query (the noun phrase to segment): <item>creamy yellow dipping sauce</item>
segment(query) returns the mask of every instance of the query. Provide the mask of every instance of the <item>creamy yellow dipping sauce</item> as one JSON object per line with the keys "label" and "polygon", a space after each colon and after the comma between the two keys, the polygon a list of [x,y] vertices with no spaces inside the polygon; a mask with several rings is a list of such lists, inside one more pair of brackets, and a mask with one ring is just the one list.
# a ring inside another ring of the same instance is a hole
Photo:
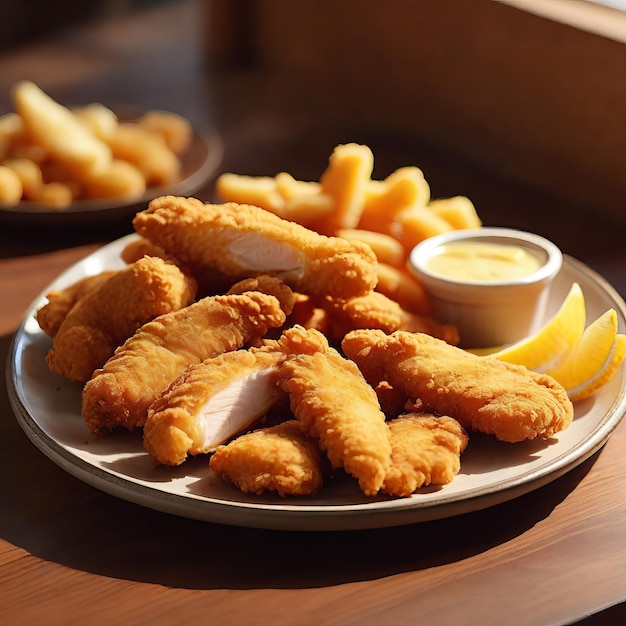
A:
{"label": "creamy yellow dipping sauce", "polygon": [[515,279],[527,276],[539,269],[542,264],[538,258],[529,251],[522,247],[512,245],[466,241],[460,241],[446,244],[437,249],[434,255],[428,260],[427,265],[432,272],[462,281],[475,282],[492,282]]}

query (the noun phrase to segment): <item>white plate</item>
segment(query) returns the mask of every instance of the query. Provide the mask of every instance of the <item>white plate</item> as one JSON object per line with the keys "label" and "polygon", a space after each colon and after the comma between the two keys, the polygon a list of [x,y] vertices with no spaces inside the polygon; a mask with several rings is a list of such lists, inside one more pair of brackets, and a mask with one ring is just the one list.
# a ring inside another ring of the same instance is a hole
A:
{"label": "white plate", "polygon": [[[122,266],[119,253],[133,235],[129,235],[97,251],[65,272],[31,305],[15,337],[7,369],[7,382],[11,403],[21,427],[37,447],[64,470],[100,490],[147,507],[186,517],[212,522],[260,528],[302,530],[341,530],[392,526],[443,518],[491,506],[512,499],[550,482],[578,465],[602,447],[621,420],[626,409],[626,376],[623,366],[611,382],[592,398],[576,404],[574,424],[549,442],[501,443],[490,437],[473,434],[462,460],[461,471],[451,484],[437,489],[424,489],[408,498],[364,497],[352,479],[340,477],[326,485],[317,497],[283,499],[273,495],[258,496],[242,494],[238,489],[215,478],[210,471],[206,457],[191,459],[176,469],[156,468],[142,447],[141,433],[116,432],[101,438],[92,437],[80,416],[81,387],[51,373],[43,360],[51,342],[36,324],[34,312],[45,303],[44,294],[52,288],[62,287],[86,275]],[[626,305],[607,282],[576,260],[567,257],[551,294],[548,316],[555,312],[574,281],[581,285],[586,298],[588,319],[593,320],[609,308],[616,308],[621,333],[625,330]]]}

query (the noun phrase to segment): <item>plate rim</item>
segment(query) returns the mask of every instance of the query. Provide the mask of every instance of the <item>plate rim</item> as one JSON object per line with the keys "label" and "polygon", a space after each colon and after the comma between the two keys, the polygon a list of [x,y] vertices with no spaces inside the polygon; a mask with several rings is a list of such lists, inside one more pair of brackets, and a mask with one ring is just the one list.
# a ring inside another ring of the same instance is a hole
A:
{"label": "plate rim", "polygon": [[[622,385],[617,395],[597,425],[585,437],[550,461],[528,472],[490,484],[469,489],[463,498],[454,493],[435,502],[419,500],[419,496],[354,504],[289,504],[283,501],[275,504],[243,502],[167,492],[97,466],[74,454],[45,432],[30,413],[19,394],[19,348],[24,339],[26,324],[51,285],[58,282],[92,256],[121,245],[137,236],[132,234],[120,238],[91,253],[62,272],[32,302],[14,336],[7,358],[5,373],[9,402],[20,426],[32,443],[46,456],[65,471],[82,481],[110,495],[159,511],[202,521],[237,526],[279,530],[351,530],[397,526],[446,518],[490,507],[523,495],[557,479],[585,461],[603,447],[622,420],[626,411],[626,385]],[[622,318],[626,320],[626,304],[617,291],[601,276],[582,262],[564,254],[564,263],[591,281],[607,295],[620,310]]]}

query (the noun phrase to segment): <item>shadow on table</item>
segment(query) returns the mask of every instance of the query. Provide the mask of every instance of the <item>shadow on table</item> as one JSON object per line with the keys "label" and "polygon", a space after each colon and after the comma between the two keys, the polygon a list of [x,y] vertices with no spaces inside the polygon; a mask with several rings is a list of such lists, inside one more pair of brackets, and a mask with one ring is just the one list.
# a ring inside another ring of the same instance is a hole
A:
{"label": "shadow on table", "polygon": [[[79,570],[116,578],[190,589],[312,588],[380,578],[435,567],[462,560],[509,541],[527,531],[551,514],[585,476],[597,459],[598,453],[561,478],[533,492],[492,508],[442,520],[384,529],[330,532],[271,531],[223,526],[186,519],[148,509],[104,494],[67,474],[41,454],[24,434],[12,414],[3,377],[0,401],[0,537],[39,558]],[[0,362],[6,362],[11,337],[0,337]]]}

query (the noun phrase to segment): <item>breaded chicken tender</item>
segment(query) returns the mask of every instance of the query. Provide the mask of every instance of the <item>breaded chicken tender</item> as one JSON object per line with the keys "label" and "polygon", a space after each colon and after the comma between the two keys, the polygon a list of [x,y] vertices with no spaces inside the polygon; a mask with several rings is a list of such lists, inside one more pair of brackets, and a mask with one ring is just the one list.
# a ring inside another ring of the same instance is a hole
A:
{"label": "breaded chicken tender", "polygon": [[259,292],[276,297],[280,304],[282,311],[287,315],[291,314],[295,305],[296,295],[283,281],[275,277],[265,275],[261,275],[255,277],[241,280],[231,286],[227,292],[228,295],[243,294],[249,292]]}
{"label": "breaded chicken tender", "polygon": [[168,255],[163,248],[142,237],[138,237],[128,242],[121,252],[121,258],[127,263],[132,263],[140,259],[145,256],[150,256],[159,257],[177,264],[177,260],[172,255]]}
{"label": "breaded chicken tender", "polygon": [[335,300],[327,299],[324,305],[329,312],[330,322],[330,333],[333,340],[340,339],[351,330],[362,329],[379,329],[389,334],[398,330],[413,332],[422,332],[441,339],[455,346],[459,341],[458,329],[454,325],[438,323],[433,317],[415,314],[404,310],[398,303],[379,292],[373,291],[366,295],[346,300]]}
{"label": "breaded chicken tender", "polygon": [[563,387],[550,377],[494,358],[479,357],[425,334],[400,331],[387,335],[379,330],[356,330],[347,334],[342,343],[343,352],[357,364],[370,384],[376,385],[381,381],[386,381],[394,388],[404,392],[410,400],[419,400],[428,408],[438,414],[453,417],[466,428],[493,435],[499,440],[513,442],[549,437],[569,426],[573,418],[573,406]]}
{"label": "breaded chicken tender", "polygon": [[272,328],[280,327],[287,317],[276,297],[258,292],[206,297],[178,311],[162,316],[143,326],[125,342],[84,387],[82,397],[82,415],[92,433],[102,435],[118,426],[131,430],[144,425],[149,407],[186,368],[223,353],[241,348],[246,344],[255,344]]}
{"label": "breaded chicken tender", "polygon": [[306,330],[300,327],[294,327],[285,331],[279,341],[286,353],[291,353],[280,368],[278,383],[289,394],[291,410],[309,436],[319,439],[321,448],[325,451],[333,469],[341,467],[358,480],[359,486],[365,495],[376,495],[382,486],[389,463],[391,452],[388,429],[375,392],[367,383],[354,363],[344,358],[334,349],[330,347],[324,335],[314,329]]}
{"label": "breaded chicken tender", "polygon": [[276,376],[284,356],[282,352],[269,348],[251,349],[226,353],[206,360],[185,370],[150,407],[143,432],[144,447],[157,463],[172,466],[181,464],[188,456],[208,453],[248,428],[271,407],[283,393],[276,384]]}
{"label": "breaded chicken tender", "polygon": [[468,438],[464,428],[455,420],[446,416],[438,417],[426,414],[413,413],[403,415],[388,422],[392,450],[391,463],[386,475],[382,490],[386,493],[393,496],[407,497],[421,487],[432,485],[444,485],[450,483],[460,470],[460,456],[467,446]]}
{"label": "breaded chicken tender", "polygon": [[351,243],[338,237],[327,237],[254,206],[231,203],[220,205],[204,204],[196,199],[171,196],[162,196],[151,201],[148,208],[135,216],[133,224],[136,231],[191,268],[195,275],[217,271],[236,280],[261,274],[277,276],[297,292],[347,298],[368,293],[376,284],[376,258],[370,247],[358,242]]}
{"label": "breaded chicken tender", "polygon": [[145,323],[160,315],[185,307],[194,300],[196,292],[196,282],[181,272],[178,268],[158,258],[146,257],[113,274],[94,288],[88,291],[70,310],[61,323],[53,339],[52,347],[46,358],[49,368],[54,372],[76,381],[84,382],[113,355],[114,350]]}
{"label": "breaded chicken tender", "polygon": [[117,270],[105,271],[98,274],[82,278],[62,289],[52,291],[46,294],[47,303],[36,311],[36,319],[40,327],[47,335],[52,337],[56,335],[63,321],[75,304],[91,291],[110,278]]}
{"label": "breaded chicken tender", "polygon": [[217,271],[213,272],[198,272],[194,273],[193,269],[187,266],[172,254],[168,254],[163,248],[142,237],[139,237],[130,241],[124,248],[121,253],[121,258],[127,263],[131,263],[145,256],[152,256],[159,257],[180,267],[185,273],[193,276],[198,284],[198,298],[213,295],[223,294],[231,287],[233,280]]}
{"label": "breaded chicken tender", "polygon": [[219,447],[211,457],[210,466],[217,477],[234,484],[245,493],[261,494],[265,491],[275,491],[281,496],[291,495],[298,496],[314,495],[323,484],[323,458],[317,441],[304,433],[299,422],[295,420],[290,420],[274,426],[259,429],[243,435],[226,445]]}
{"label": "breaded chicken tender", "polygon": [[318,299],[313,297],[302,294],[297,294],[296,300],[293,311],[287,321],[287,326],[293,326],[298,325],[308,329],[314,328],[327,336],[330,332],[330,319],[328,311],[318,305]]}

